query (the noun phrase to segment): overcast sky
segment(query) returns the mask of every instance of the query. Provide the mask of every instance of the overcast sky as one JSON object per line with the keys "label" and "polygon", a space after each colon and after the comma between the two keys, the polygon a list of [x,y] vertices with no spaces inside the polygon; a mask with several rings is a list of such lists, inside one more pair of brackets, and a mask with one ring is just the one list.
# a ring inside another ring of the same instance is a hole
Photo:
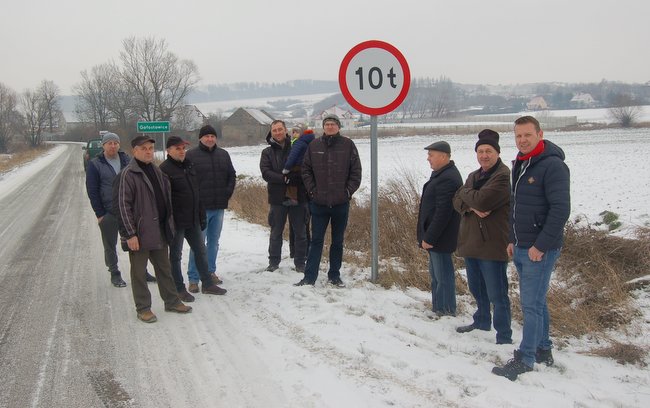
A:
{"label": "overcast sky", "polygon": [[541,1],[513,0],[334,0],[324,1],[296,0],[2,0],[0,19],[0,81],[18,92],[34,87],[43,79],[53,80],[66,95],[80,79],[80,71],[119,58],[123,38],[131,36],[155,36],[167,40],[170,50],[182,58],[192,60],[198,65],[203,84],[246,81],[279,82],[294,79],[336,80],[342,59],[353,46],[366,40],[377,39],[391,43],[403,53],[414,77],[444,75],[459,83],[508,84],[531,82],[597,82],[602,79],[630,82],[650,82],[650,3],[640,0],[549,0]]}

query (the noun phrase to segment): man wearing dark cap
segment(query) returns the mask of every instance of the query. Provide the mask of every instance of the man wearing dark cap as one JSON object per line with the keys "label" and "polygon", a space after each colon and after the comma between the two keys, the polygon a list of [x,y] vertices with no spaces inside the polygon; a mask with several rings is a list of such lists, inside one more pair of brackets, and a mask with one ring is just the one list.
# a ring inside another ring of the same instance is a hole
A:
{"label": "man wearing dark cap", "polygon": [[126,283],[122,278],[118,265],[118,257],[116,249],[118,234],[118,223],[112,208],[112,186],[116,175],[130,162],[130,157],[120,150],[120,139],[117,134],[109,132],[102,135],[102,152],[90,161],[86,174],[86,190],[92,207],[95,213],[101,234],[104,251],[104,261],[111,277],[111,283],[116,287],[125,287]]}
{"label": "man wearing dark cap", "polygon": [[549,336],[550,322],[546,298],[552,273],[563,244],[564,228],[570,214],[570,172],[564,161],[565,155],[560,147],[545,139],[538,120],[531,116],[522,116],[514,122],[515,141],[519,152],[513,162],[509,225],[509,242],[507,248],[508,255],[512,257],[519,276],[520,300],[523,317],[523,334],[519,349],[514,351],[514,356],[505,365],[493,367],[492,372],[513,381],[521,374],[531,371],[535,363],[553,365],[552,342]]}
{"label": "man wearing dark cap", "polygon": [[424,148],[428,151],[428,161],[432,170],[431,176],[428,182],[424,184],[419,210],[417,226],[417,240],[420,247],[428,251],[432,293],[432,309],[438,316],[449,315],[454,316],[456,312],[455,285],[455,273],[451,255],[456,248],[460,218],[458,213],[453,208],[452,200],[455,193],[462,184],[462,178],[454,163],[451,159],[451,147],[446,141],[438,141]]}
{"label": "man wearing dark cap", "polygon": [[[199,198],[206,211],[207,225],[203,232],[207,253],[209,271],[215,284],[223,283],[216,274],[217,266],[216,262],[219,248],[219,241],[223,224],[224,212],[234,191],[236,179],[236,173],[227,151],[217,146],[217,131],[210,125],[205,125],[199,131],[199,145],[187,152],[187,157],[192,163],[195,169],[199,185]],[[195,294],[199,291],[198,287],[199,275],[194,254],[191,250],[188,267],[189,291]]]}
{"label": "man wearing dark cap", "polygon": [[342,262],[344,235],[347,225],[351,197],[360,186],[362,174],[361,163],[357,149],[353,141],[340,135],[340,119],[335,115],[328,115],[323,120],[323,135],[309,143],[303,159],[302,178],[310,200],[309,207],[311,215],[312,240],[309,246],[304,278],[295,286],[314,285],[318,275],[322,253],[325,233],[328,226],[331,222],[331,241],[329,259],[328,282],[337,287],[345,286],[339,274]]}
{"label": "man wearing dark cap", "polygon": [[172,208],[175,226],[175,234],[170,246],[170,254],[171,270],[178,294],[183,302],[194,302],[194,298],[186,289],[182,276],[181,263],[183,244],[186,239],[195,255],[195,259],[202,284],[201,292],[205,294],[222,295],[227,291],[214,284],[208,269],[207,257],[205,245],[201,231],[206,223],[205,210],[199,201],[199,192],[195,169],[190,161],[186,159],[186,148],[190,143],[177,136],[170,136],[166,143],[167,159],[160,165],[160,169],[169,179],[171,186]]}
{"label": "man wearing dark cap", "polygon": [[[457,254],[465,259],[467,281],[470,292],[476,300],[477,308],[471,324],[459,327],[455,330],[460,333],[466,333],[476,329],[489,331],[493,322],[496,333],[496,344],[511,344],[512,340],[510,300],[508,294],[508,284],[507,271],[508,255],[506,249],[508,241],[508,220],[510,196],[510,171],[500,158],[499,133],[489,129],[484,129],[479,134],[475,147],[476,155],[480,168],[470,174],[465,183],[456,193],[453,201],[455,210],[461,215]],[[494,319],[492,319],[491,304],[494,308]]]}
{"label": "man wearing dark cap", "polygon": [[172,213],[171,194],[169,182],[157,166],[153,164],[154,154],[154,139],[147,136],[138,136],[131,141],[133,160],[126,166],[116,179],[113,191],[113,203],[119,223],[122,247],[129,252],[131,284],[138,318],[147,323],[155,322],[157,318],[151,310],[151,295],[147,287],[146,274],[146,265],[149,260],[154,268],[160,294],[164,302],[166,311],[181,313],[188,313],[193,309],[183,304],[179,298],[171,274],[171,267],[169,259],[168,243],[172,241],[174,233],[174,225]]}

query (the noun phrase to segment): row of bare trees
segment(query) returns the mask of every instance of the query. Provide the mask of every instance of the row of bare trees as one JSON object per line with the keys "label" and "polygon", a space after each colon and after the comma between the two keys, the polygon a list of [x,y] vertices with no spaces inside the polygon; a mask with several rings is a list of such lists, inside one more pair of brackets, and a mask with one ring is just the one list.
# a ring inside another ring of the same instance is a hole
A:
{"label": "row of bare trees", "polygon": [[43,140],[44,131],[48,129],[51,133],[64,120],[62,114],[59,103],[60,95],[60,88],[52,81],[44,79],[37,88],[25,90],[21,95],[0,82],[0,153],[8,152],[11,143],[17,135],[21,135],[32,146],[39,146]]}
{"label": "row of bare trees", "polygon": [[393,114],[396,119],[402,120],[407,119],[442,118],[447,116],[457,108],[458,104],[458,92],[455,88],[453,82],[448,77],[442,76],[439,78],[417,78],[412,80],[409,94],[405,100]]}
{"label": "row of bare trees", "polygon": [[200,79],[197,66],[191,60],[183,60],[170,51],[165,40],[152,37],[141,38],[131,37],[123,40],[123,49],[120,54],[120,63],[111,62],[103,63],[81,73],[82,81],[73,88],[78,98],[76,113],[81,122],[93,123],[97,131],[115,125],[122,129],[128,129],[132,123],[138,120],[151,121],[170,120],[176,111],[183,106],[186,98]]}

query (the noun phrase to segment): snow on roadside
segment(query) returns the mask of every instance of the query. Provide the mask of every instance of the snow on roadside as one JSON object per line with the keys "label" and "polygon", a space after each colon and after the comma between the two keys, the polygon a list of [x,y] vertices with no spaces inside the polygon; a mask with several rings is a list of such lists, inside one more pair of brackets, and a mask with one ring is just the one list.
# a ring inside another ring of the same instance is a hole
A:
{"label": "snow on roadside", "polygon": [[[9,171],[5,173],[0,173],[0,199],[1,199],[13,192],[17,188],[21,186],[24,182],[46,166],[55,160],[65,151],[66,147],[65,145],[59,144],[51,149],[41,157]],[[81,150],[79,156],[80,160],[80,167],[82,164]]]}

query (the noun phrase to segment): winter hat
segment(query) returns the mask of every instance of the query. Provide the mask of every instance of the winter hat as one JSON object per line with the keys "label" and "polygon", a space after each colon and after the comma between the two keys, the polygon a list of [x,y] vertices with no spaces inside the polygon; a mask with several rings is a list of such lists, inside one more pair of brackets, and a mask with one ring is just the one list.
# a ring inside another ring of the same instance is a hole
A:
{"label": "winter hat", "polygon": [[338,116],[335,114],[329,114],[323,118],[322,123],[323,128],[325,124],[328,121],[332,121],[336,123],[339,128],[341,128],[341,123]]}
{"label": "winter hat", "polygon": [[206,125],[202,127],[201,128],[199,132],[199,138],[200,138],[206,135],[210,135],[211,134],[216,136],[214,137],[218,137],[216,130],[210,125]]}
{"label": "winter hat", "polygon": [[176,136],[170,136],[167,141],[166,144],[166,148],[169,148],[173,146],[180,145],[187,145],[191,144],[189,142],[184,140],[180,137]]}
{"label": "winter hat", "polygon": [[108,132],[102,136],[102,139],[101,144],[103,145],[108,142],[111,141],[115,141],[118,143],[120,143],[120,139],[118,135],[114,133]]}
{"label": "winter hat", "polygon": [[139,146],[147,142],[155,143],[155,139],[152,139],[154,138],[147,136],[142,135],[135,137],[131,142],[131,146],[134,147]]}
{"label": "winter hat", "polygon": [[305,129],[305,126],[301,124],[297,124],[293,126],[291,130],[293,134],[295,132],[299,134],[299,135],[303,133]]}
{"label": "winter hat", "polygon": [[424,148],[426,150],[433,150],[443,152],[449,154],[451,154],[451,150],[450,146],[447,142],[443,141],[439,141],[431,144]]}
{"label": "winter hat", "polygon": [[483,129],[478,135],[478,140],[475,146],[475,151],[477,151],[478,147],[486,144],[492,146],[500,154],[500,147],[498,142],[499,140],[499,134],[491,129]]}

